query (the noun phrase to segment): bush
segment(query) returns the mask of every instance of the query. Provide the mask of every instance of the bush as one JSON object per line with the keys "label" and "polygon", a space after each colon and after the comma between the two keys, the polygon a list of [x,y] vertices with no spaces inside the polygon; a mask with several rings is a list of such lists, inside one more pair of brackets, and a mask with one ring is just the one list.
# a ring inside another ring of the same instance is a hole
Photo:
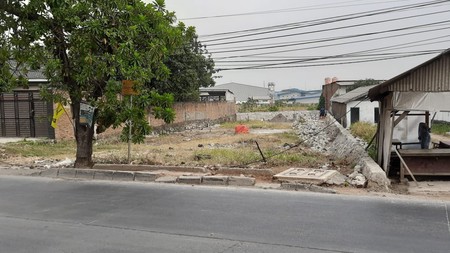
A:
{"label": "bush", "polygon": [[431,127],[431,132],[435,134],[443,135],[447,135],[448,132],[450,132],[450,122],[440,121],[434,121]]}
{"label": "bush", "polygon": [[375,135],[377,127],[376,124],[371,123],[367,122],[357,122],[353,124],[352,124],[350,128],[350,131],[352,135],[360,138],[367,142],[370,142],[374,135]]}

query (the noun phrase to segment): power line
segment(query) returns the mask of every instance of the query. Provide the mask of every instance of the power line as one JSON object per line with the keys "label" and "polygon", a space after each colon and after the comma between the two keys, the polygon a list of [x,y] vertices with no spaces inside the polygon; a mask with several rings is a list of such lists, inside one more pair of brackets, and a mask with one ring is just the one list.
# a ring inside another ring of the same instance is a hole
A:
{"label": "power line", "polygon": [[[321,58],[325,58],[327,56],[303,56],[305,57],[287,58],[271,59],[249,60],[243,60],[221,61],[215,61],[215,63],[223,64],[234,63],[250,63],[257,62],[255,63],[262,62],[284,62],[290,60],[301,60],[303,61],[311,59]],[[419,51],[399,52],[384,53],[368,54],[360,54],[352,55],[345,58],[362,58],[366,57],[367,59],[371,59],[374,57],[402,55],[408,54],[427,53],[434,53],[438,51],[436,50],[423,50]],[[447,42],[450,41],[450,40],[445,41]]]}
{"label": "power line", "polygon": [[[344,29],[357,27],[382,23],[402,20],[432,15],[450,12],[450,10],[443,10],[445,11],[440,11],[418,15],[414,15],[400,18],[387,19],[379,21],[375,21],[371,22],[358,24],[354,25],[344,26],[335,28],[331,28],[312,31],[306,32],[301,34],[301,35],[314,33],[319,33]],[[246,48],[253,47],[251,48],[260,47],[263,49],[267,46],[272,46],[270,47],[277,46],[281,47],[286,46],[297,45],[296,43],[301,42],[299,41],[295,42],[284,43],[272,44],[274,43],[266,44],[251,45],[243,46],[237,46],[222,48],[217,48],[213,50],[223,50],[232,49],[236,51],[239,51],[236,49],[244,49],[241,51],[245,51],[249,49]],[[218,44],[207,44],[208,47],[214,46]],[[252,49],[250,50],[254,50],[256,49]]]}
{"label": "power line", "polygon": [[[215,57],[215,59],[224,59],[241,58],[253,56],[258,56],[272,54],[277,54],[281,53],[294,52],[320,48],[337,46],[342,45],[346,45],[364,42],[378,40],[391,38],[412,35],[416,35],[420,33],[426,33],[443,30],[450,29],[450,27],[446,27],[442,28],[438,28],[424,31],[420,32],[413,32],[382,37],[380,38],[372,38],[352,41],[332,44],[322,45],[292,49],[281,50],[265,52],[257,53],[242,55],[236,55],[220,57]],[[448,37],[450,35],[439,36],[438,38]],[[430,39],[420,40],[422,41],[436,39],[434,38]],[[336,40],[332,38],[328,41],[333,41]],[[401,45],[411,44],[411,43],[404,43]],[[309,44],[311,43],[306,43]]]}
{"label": "power line", "polygon": [[[236,17],[241,16],[258,15],[273,14],[289,12],[305,11],[309,10],[324,9],[337,8],[348,7],[368,5],[383,3],[397,2],[404,1],[410,1],[408,0],[396,0],[392,1],[381,1],[377,2],[360,4],[346,5],[329,5],[331,4],[312,5],[303,7],[299,7],[280,9],[263,11],[251,12],[240,13],[208,16],[195,17],[187,18],[180,18],[180,20],[191,20],[212,19],[217,18]],[[352,0],[354,1],[341,2],[346,3],[358,2],[358,0]]]}
{"label": "power line", "polygon": [[[435,51],[431,51],[427,53],[422,53],[400,56],[395,56],[375,59],[358,61],[352,61],[333,63],[306,64],[302,65],[293,65],[291,64],[300,63],[304,61],[297,61],[287,62],[276,64],[266,64],[250,66],[242,67],[229,68],[225,68],[217,69],[217,71],[243,70],[255,69],[274,69],[289,68],[312,67],[339,65],[350,64],[363,63],[388,60],[403,58],[421,56],[441,52],[444,50],[439,50]],[[312,59],[309,61],[340,57],[342,55],[337,55],[335,56],[331,56],[325,57],[318,59]]]}
{"label": "power line", "polygon": [[[207,40],[203,40],[203,42],[209,42],[221,40],[226,40],[259,35],[270,33],[279,32],[289,30],[302,28],[327,24],[333,23],[366,17],[390,13],[392,12],[401,11],[412,9],[422,8],[426,6],[430,6],[440,4],[449,1],[447,0],[439,0],[418,4],[408,5],[381,9],[338,16],[324,18],[318,19],[285,24],[279,25],[260,28],[236,31],[210,35],[204,36],[199,36],[202,38],[209,36],[218,36],[230,34],[249,32],[256,32],[252,33],[246,34]],[[259,31],[265,31],[263,32],[257,32]]]}

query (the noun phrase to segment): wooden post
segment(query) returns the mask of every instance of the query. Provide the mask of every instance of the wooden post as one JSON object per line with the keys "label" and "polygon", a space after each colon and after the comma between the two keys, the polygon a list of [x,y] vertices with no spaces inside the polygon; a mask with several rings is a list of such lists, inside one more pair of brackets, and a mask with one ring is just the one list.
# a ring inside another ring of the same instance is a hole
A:
{"label": "wooden post", "polygon": [[396,147],[395,149],[394,149],[396,153],[401,161],[403,166],[401,166],[400,171],[400,181],[403,181],[404,177],[404,169],[405,167],[413,179],[416,184],[416,186],[420,186],[419,185],[413,174],[402,157],[398,151]]}

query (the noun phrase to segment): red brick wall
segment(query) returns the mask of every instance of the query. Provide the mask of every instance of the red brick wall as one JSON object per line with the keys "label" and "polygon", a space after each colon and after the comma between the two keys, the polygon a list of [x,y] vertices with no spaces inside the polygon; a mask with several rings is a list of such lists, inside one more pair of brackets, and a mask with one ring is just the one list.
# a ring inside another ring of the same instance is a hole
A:
{"label": "red brick wall", "polygon": [[[223,102],[199,102],[193,103],[177,103],[173,106],[176,113],[174,124],[181,124],[196,121],[215,120],[236,115],[237,109],[235,103]],[[56,140],[70,139],[74,139],[74,131],[69,119],[71,116],[70,106],[65,106],[66,113],[62,116],[61,116],[57,122],[58,127],[55,130],[55,134]],[[99,138],[103,138],[111,136],[118,136],[120,133],[122,128],[115,129],[109,128],[103,133],[99,135]],[[165,125],[164,121],[155,119],[149,112],[148,118],[150,125],[156,127]]]}

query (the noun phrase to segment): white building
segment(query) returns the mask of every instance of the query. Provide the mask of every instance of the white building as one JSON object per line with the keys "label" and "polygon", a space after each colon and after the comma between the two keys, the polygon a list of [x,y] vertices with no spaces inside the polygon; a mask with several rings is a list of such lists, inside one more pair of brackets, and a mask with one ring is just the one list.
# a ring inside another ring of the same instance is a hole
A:
{"label": "white building", "polygon": [[344,127],[349,128],[351,124],[359,121],[374,123],[378,123],[379,117],[379,106],[377,102],[372,102],[366,98],[369,90],[376,85],[371,85],[358,88],[341,95],[336,95],[331,98],[331,112],[337,121],[341,123]]}

